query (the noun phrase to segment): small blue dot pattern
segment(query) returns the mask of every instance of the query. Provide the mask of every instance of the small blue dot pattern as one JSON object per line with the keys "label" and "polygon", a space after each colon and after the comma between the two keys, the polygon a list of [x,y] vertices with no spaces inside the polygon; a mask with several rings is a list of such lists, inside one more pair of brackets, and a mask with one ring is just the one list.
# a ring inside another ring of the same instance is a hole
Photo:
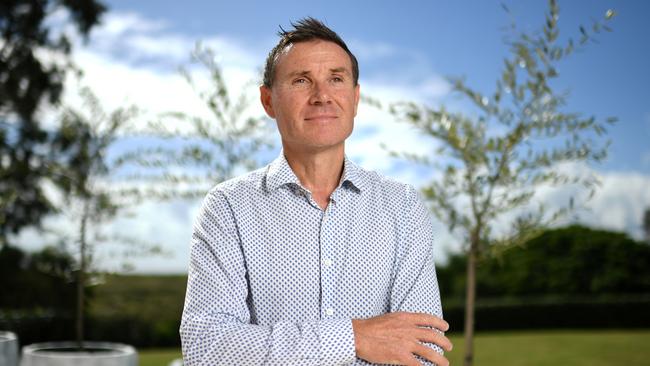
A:
{"label": "small blue dot pattern", "polygon": [[[352,319],[367,318],[398,311],[427,313],[443,317],[433,257],[433,235],[430,214],[415,189],[359,167],[346,157],[341,182],[331,195],[327,209],[321,209],[293,172],[282,154],[266,167],[217,185],[207,194],[195,223],[192,237],[187,289],[180,331],[185,366],[211,365],[370,365],[355,355]],[[439,352],[443,352],[437,345],[427,344]]]}

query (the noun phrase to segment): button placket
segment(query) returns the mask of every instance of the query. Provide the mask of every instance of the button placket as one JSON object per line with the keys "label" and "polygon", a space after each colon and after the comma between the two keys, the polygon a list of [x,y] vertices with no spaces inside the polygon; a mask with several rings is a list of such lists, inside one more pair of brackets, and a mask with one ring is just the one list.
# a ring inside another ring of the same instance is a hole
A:
{"label": "button placket", "polygon": [[334,262],[332,259],[332,241],[330,229],[331,214],[330,205],[328,207],[323,213],[321,228],[321,290],[322,288],[321,308],[324,316],[329,317],[334,315],[333,301],[334,287],[334,281],[335,277],[333,271]]}

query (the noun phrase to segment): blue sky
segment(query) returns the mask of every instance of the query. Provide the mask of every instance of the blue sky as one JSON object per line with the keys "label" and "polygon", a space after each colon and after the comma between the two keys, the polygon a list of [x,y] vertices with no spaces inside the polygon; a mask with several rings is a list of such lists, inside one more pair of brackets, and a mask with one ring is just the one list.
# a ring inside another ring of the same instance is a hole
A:
{"label": "blue sky", "polygon": [[[205,107],[178,73],[178,66],[188,66],[189,54],[198,40],[216,50],[231,91],[245,91],[256,100],[257,89],[244,87],[248,81],[259,81],[259,73],[267,53],[276,43],[278,26],[289,28],[289,22],[307,16],[319,17],[344,38],[360,61],[362,93],[387,101],[412,100],[433,105],[445,104],[462,110],[467,106],[450,92],[445,76],[465,76],[469,85],[484,93],[491,93],[508,50],[502,41],[505,28],[515,19],[520,29],[531,31],[539,28],[544,20],[546,1],[509,1],[512,19],[497,1],[333,1],[314,3],[289,1],[138,1],[114,0],[106,2],[110,10],[85,44],[78,43],[72,58],[84,72],[83,84],[91,87],[108,110],[133,103],[146,111],[142,121],[168,111],[180,111],[206,116]],[[650,203],[650,42],[649,1],[560,1],[560,37],[579,37],[578,26],[602,18],[609,8],[618,14],[610,24],[614,31],[597,35],[598,44],[590,44],[559,66],[559,88],[572,90],[566,110],[604,118],[615,115],[620,121],[608,131],[612,142],[609,159],[597,167],[580,165],[565,167],[581,173],[600,176],[602,186],[585,211],[580,211],[568,221],[625,232],[637,238],[641,237],[641,215]],[[436,144],[370,106],[361,105],[355,123],[355,130],[346,147],[348,155],[363,166],[420,188],[438,173],[389,158],[380,145],[387,144],[395,149],[421,153],[429,153]],[[111,232],[126,233],[161,244],[170,255],[166,257],[135,259],[131,261],[137,272],[184,272],[187,267],[189,237],[200,200],[159,203],[149,202],[137,207],[130,218],[122,218],[102,228]],[[438,261],[444,261],[446,253],[460,250],[461,240],[449,234],[440,222],[434,222],[436,237],[435,250]],[[568,187],[557,191],[540,190],[537,199],[551,207],[565,203],[575,188]],[[75,82],[67,80],[65,104],[79,105]],[[104,248],[98,256],[104,267],[119,268],[120,259],[115,259]],[[74,225],[64,217],[50,219],[52,226],[75,232]],[[26,243],[44,243],[40,233],[27,231],[20,237]],[[205,85],[205,70],[189,68],[199,83]],[[264,114],[256,101],[249,110],[252,115]],[[507,227],[506,218],[496,226]]]}

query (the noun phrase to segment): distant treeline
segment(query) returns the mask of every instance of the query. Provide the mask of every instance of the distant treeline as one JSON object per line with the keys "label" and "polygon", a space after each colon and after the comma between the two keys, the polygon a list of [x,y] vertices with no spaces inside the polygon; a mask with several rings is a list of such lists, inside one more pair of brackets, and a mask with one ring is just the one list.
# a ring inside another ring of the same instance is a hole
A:
{"label": "distant treeline", "polygon": [[[478,267],[478,297],[476,318],[478,330],[554,328],[650,328],[650,249],[650,245],[633,240],[624,234],[575,226],[548,231],[521,246],[506,248],[488,258],[482,258]],[[62,252],[49,248],[36,253],[25,253],[15,248],[5,247],[0,250],[0,329],[16,330],[23,343],[73,338],[72,316],[74,309],[74,260]],[[103,282],[90,289],[87,331],[89,339],[119,341],[142,347],[179,346],[178,330],[185,292],[186,276],[103,276]],[[446,264],[438,266],[438,276],[443,302],[445,317],[456,331],[462,330],[465,271],[465,256],[452,254]]]}
{"label": "distant treeline", "polygon": [[[547,231],[522,245],[502,249],[489,257],[480,260],[477,270],[477,298],[510,297],[548,297],[570,299],[577,297],[607,297],[611,294],[650,294],[650,244],[636,241],[622,233],[593,229],[577,225]],[[438,267],[438,277],[443,299],[458,299],[464,297],[465,285],[465,267],[466,257],[462,255],[450,255],[447,265]]]}
{"label": "distant treeline", "polygon": [[[579,225],[547,231],[521,246],[505,248],[489,257],[481,259],[477,268],[477,294],[476,327],[480,330],[552,328],[650,328],[650,244],[633,240],[623,233],[591,229]],[[446,319],[461,331],[464,315],[463,302],[465,287],[465,270],[466,256],[453,254],[446,265],[438,267],[438,277]]]}

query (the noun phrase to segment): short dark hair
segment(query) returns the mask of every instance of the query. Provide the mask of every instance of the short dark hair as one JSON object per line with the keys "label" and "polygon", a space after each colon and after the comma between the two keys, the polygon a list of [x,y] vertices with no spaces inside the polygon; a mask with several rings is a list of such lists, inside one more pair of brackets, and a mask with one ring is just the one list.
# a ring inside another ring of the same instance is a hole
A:
{"label": "short dark hair", "polygon": [[333,31],[322,22],[312,17],[306,17],[290,24],[294,29],[290,31],[286,31],[281,26],[278,34],[281,38],[277,45],[271,50],[267,57],[264,70],[263,83],[265,87],[271,87],[273,83],[275,74],[275,69],[280,53],[289,45],[301,42],[305,42],[315,40],[322,40],[332,42],[341,47],[349,56],[351,61],[353,81],[355,86],[358,84],[359,71],[357,59],[348,48],[344,41]]}

